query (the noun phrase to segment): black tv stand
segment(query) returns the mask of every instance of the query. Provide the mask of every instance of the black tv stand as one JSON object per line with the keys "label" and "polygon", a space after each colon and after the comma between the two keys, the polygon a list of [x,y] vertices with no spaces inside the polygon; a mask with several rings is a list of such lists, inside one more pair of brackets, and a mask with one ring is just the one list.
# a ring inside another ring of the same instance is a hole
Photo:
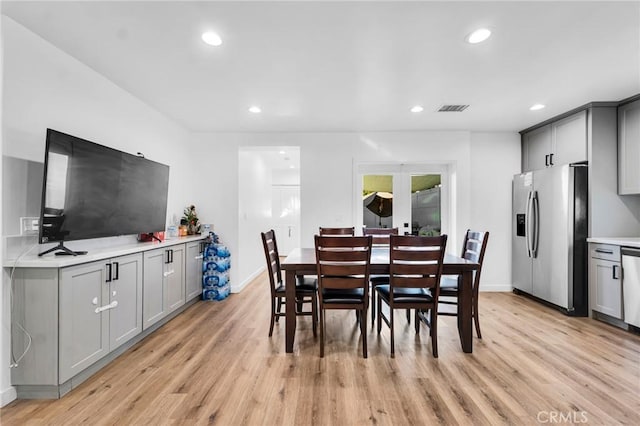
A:
{"label": "black tv stand", "polygon": [[54,247],[44,251],[38,254],[38,256],[42,256],[49,253],[59,250],[61,251],[54,254],[58,255],[73,255],[71,256],[83,255],[87,254],[87,251],[74,251],[64,246],[63,242],[61,241],[58,245]]}

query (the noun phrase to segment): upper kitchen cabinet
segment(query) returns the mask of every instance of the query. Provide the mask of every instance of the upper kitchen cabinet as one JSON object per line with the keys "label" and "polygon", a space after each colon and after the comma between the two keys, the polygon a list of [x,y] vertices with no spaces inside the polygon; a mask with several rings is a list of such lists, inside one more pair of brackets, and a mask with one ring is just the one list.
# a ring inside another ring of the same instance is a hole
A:
{"label": "upper kitchen cabinet", "polygon": [[621,195],[634,194],[640,194],[640,169],[638,165],[640,162],[640,99],[636,99],[635,101],[621,105],[618,109],[618,192]]}
{"label": "upper kitchen cabinet", "polygon": [[522,171],[526,172],[552,166],[573,163],[587,160],[587,111],[583,110],[545,125],[522,132]]}

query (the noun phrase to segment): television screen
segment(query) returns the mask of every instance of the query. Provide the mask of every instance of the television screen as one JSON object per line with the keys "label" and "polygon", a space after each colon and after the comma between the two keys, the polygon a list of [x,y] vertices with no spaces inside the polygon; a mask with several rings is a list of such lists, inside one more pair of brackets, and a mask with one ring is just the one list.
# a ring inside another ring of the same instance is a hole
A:
{"label": "television screen", "polygon": [[169,166],[110,148],[47,128],[43,189],[40,220],[40,242],[65,241],[112,236],[156,232],[165,230],[169,172]]}

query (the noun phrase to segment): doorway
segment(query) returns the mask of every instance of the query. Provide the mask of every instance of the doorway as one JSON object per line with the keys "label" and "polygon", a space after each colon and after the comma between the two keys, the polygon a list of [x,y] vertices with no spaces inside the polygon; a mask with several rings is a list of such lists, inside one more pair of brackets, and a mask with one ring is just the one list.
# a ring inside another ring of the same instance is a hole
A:
{"label": "doorway", "polygon": [[289,146],[262,146],[260,147],[244,147],[239,150],[239,234],[240,245],[247,248],[241,250],[241,255],[248,265],[255,264],[256,268],[264,264],[263,248],[260,242],[260,233],[271,229],[275,231],[280,255],[286,255],[294,248],[300,246],[300,148]]}
{"label": "doorway", "polygon": [[450,165],[442,164],[360,164],[355,167],[355,183],[356,193],[359,200],[356,204],[355,219],[356,226],[365,227],[380,227],[384,228],[397,227],[400,234],[435,236],[445,233],[451,234],[452,230],[449,224],[454,223],[449,205],[451,197],[450,174]]}

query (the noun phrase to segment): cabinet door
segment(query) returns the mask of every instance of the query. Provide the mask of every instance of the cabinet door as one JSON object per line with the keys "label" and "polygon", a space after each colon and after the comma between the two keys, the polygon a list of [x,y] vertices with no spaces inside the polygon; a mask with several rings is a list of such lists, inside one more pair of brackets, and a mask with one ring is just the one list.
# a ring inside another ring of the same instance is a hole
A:
{"label": "cabinet door", "polygon": [[552,132],[552,158],[551,165],[560,165],[573,163],[587,160],[587,111],[580,111],[580,112],[553,123],[551,124]]}
{"label": "cabinet door", "polygon": [[618,193],[622,195],[629,194],[640,194],[640,169],[637,164],[640,164],[640,100],[619,107],[618,114]]}
{"label": "cabinet door", "polygon": [[165,265],[167,304],[167,313],[171,312],[185,304],[185,244],[172,246],[168,249],[171,250],[171,262]]}
{"label": "cabinet door", "polygon": [[590,282],[592,302],[591,305],[593,310],[606,314],[618,319],[622,319],[622,287],[620,278],[620,263],[601,259],[591,258],[590,267]]}
{"label": "cabinet door", "polygon": [[204,243],[200,241],[188,243],[186,246],[186,267],[185,276],[186,281],[185,285],[186,293],[186,300],[190,300],[202,294],[202,268]]}
{"label": "cabinet door", "polygon": [[167,260],[166,249],[158,249],[148,251],[144,253],[143,292],[143,331],[164,317],[167,311],[166,306],[166,292],[164,282],[165,263]]}
{"label": "cabinet door", "polygon": [[548,160],[551,153],[551,144],[552,138],[550,125],[547,125],[531,131],[523,135],[522,140],[522,171],[524,172],[542,169],[548,166]]}
{"label": "cabinet door", "polygon": [[110,338],[110,350],[112,351],[142,331],[142,253],[115,258],[111,262],[111,279],[109,291],[109,302],[112,306],[116,301],[118,305],[109,310]]}
{"label": "cabinet door", "polygon": [[99,309],[108,303],[108,287],[105,261],[91,263],[61,269],[60,273],[59,346],[60,360],[59,371],[59,383],[63,383],[101,358],[109,352],[109,330],[108,315]]}

